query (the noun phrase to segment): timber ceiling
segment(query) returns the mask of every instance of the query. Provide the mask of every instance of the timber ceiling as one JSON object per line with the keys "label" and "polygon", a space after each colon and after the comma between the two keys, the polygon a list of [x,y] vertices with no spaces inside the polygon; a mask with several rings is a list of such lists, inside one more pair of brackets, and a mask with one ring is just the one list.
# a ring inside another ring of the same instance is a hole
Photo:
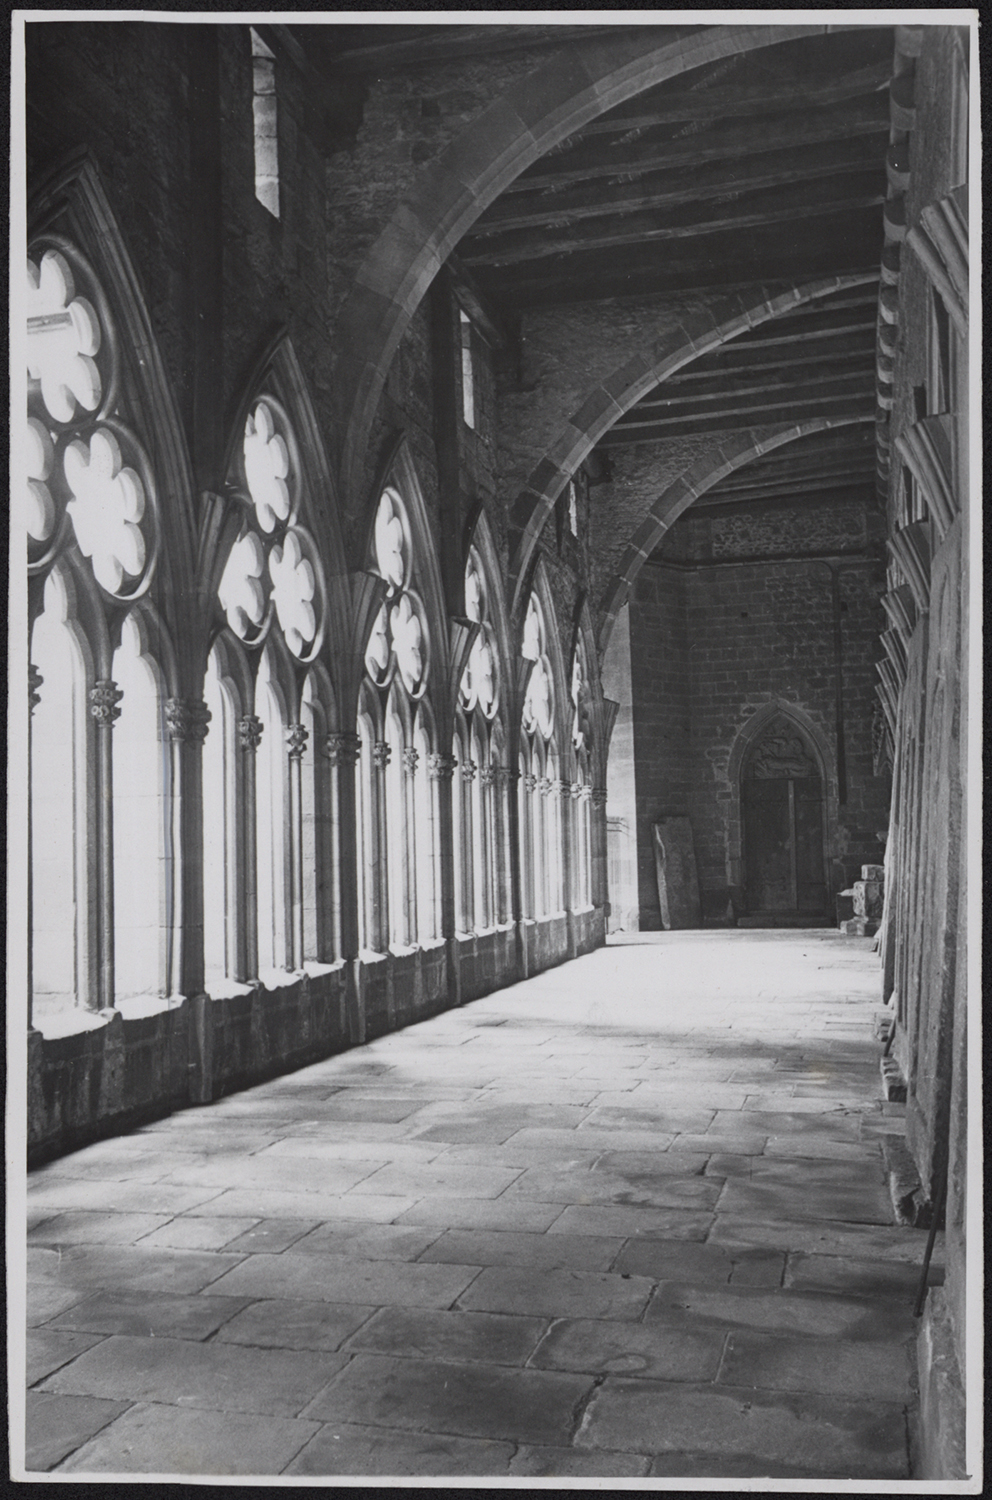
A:
{"label": "timber ceiling", "polygon": [[[882,247],[893,45],[892,27],[863,27],[795,40],[732,56],[667,81],[599,117],[542,156],[488,207],[457,246],[457,272],[504,329],[527,312],[610,298],[709,296],[719,291],[780,290],[791,284],[847,273],[878,273]],[[844,491],[874,484],[876,282],[851,288],[760,326],[676,372],[616,420],[600,448],[819,419],[851,424],[788,445],[728,476],[702,502],[710,505],[774,499],[790,493]],[[599,31],[634,28],[500,26],[322,27],[293,27],[329,75],[371,75],[524,46],[541,50]]]}

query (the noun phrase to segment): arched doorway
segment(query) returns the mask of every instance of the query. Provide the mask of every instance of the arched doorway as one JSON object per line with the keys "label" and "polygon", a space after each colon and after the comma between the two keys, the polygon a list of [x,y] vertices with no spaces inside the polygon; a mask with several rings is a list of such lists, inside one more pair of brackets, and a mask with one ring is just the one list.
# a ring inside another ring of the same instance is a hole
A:
{"label": "arched doorway", "polygon": [[741,801],[744,854],[744,894],[748,914],[772,919],[802,916],[819,917],[826,914],[827,900],[824,860],[824,799],[822,779],[816,756],[797,726],[783,715],[776,715],[747,753],[741,769]]}

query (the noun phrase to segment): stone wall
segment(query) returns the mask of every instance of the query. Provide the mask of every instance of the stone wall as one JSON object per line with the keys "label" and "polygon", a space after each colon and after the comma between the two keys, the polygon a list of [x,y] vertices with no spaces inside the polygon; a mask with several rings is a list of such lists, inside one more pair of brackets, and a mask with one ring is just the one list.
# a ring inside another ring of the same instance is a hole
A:
{"label": "stone wall", "polygon": [[[815,732],[827,766],[827,880],[831,893],[845,888],[862,863],[879,860],[888,811],[889,781],[873,774],[872,735],[877,638],[883,624],[878,565],[863,545],[871,524],[863,501],[847,500],[837,506],[793,507],[683,516],[667,535],[657,565],[647,564],[636,582],[630,608],[638,782],[638,840],[642,925],[659,922],[650,827],[662,812],[682,812],[691,818],[705,915],[740,907],[739,790],[730,764],[734,746],[749,720],[770,702],[796,707]],[[840,801],[837,771],[837,654],[833,568],[837,570],[845,779],[844,800]],[[797,555],[793,561],[732,561],[735,553],[751,556],[764,550]],[[802,559],[802,552],[834,552],[837,563]]]}

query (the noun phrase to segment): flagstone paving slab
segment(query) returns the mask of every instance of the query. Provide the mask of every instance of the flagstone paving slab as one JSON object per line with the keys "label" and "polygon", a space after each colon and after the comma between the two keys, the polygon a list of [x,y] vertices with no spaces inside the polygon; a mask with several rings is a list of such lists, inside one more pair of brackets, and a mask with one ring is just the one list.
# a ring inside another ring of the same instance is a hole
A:
{"label": "flagstone paving slab", "polygon": [[484,1269],[459,1299],[459,1306],[468,1309],[558,1317],[576,1316],[583,1312],[592,1317],[637,1319],[643,1313],[654,1286],[644,1277],[623,1277],[570,1270],[545,1270],[495,1267]]}
{"label": "flagstone paving slab", "polygon": [[827,1359],[813,1340],[784,1338],[757,1333],[731,1332],[718,1381],[735,1386],[800,1392],[906,1403],[911,1399],[910,1378],[910,1351],[905,1340],[897,1344],[832,1341]]}
{"label": "flagstone paving slab", "polygon": [[198,1341],[209,1338],[245,1306],[245,1299],[210,1295],[189,1296],[145,1293],[99,1292],[86,1298],[52,1319],[50,1327],[104,1334],[119,1334],[148,1337],[168,1337]]}
{"label": "flagstone paving slab", "polygon": [[362,1355],[357,1355],[334,1383],[309,1405],[304,1414],[308,1418],[428,1431],[445,1431],[454,1435],[568,1446],[576,1407],[593,1387],[590,1377],[539,1371]]}
{"label": "flagstone paving slab", "polygon": [[59,1473],[143,1473],[182,1476],[191,1473],[206,1475],[279,1474],[319,1428],[314,1422],[226,1411],[188,1409],[157,1403],[142,1403],[132,1407],[60,1466]]}
{"label": "flagstone paving slab", "polygon": [[278,1256],[253,1256],[219,1279],[213,1289],[220,1295],[259,1298],[283,1298],[380,1305],[447,1307],[479,1275],[479,1267],[460,1265],[427,1265],[379,1259],[362,1259],[346,1254],[306,1255],[291,1249]]}
{"label": "flagstone paving slab", "polygon": [[29,1243],[46,1244],[105,1244],[114,1245],[131,1244],[170,1223],[168,1215],[80,1211],[57,1214],[40,1227],[29,1234]]}
{"label": "flagstone paving slab", "polygon": [[[278,1218],[260,1220],[247,1230],[228,1242],[226,1248],[232,1253],[263,1253],[278,1254],[297,1242],[317,1227],[319,1221],[312,1219],[285,1219]],[[191,1217],[185,1221],[193,1225],[196,1221]]]}
{"label": "flagstone paving slab", "polygon": [[142,1246],[183,1249],[216,1250],[222,1249],[252,1229],[258,1221],[252,1218],[202,1217],[183,1216],[173,1219],[160,1228],[141,1236],[140,1242]]}
{"label": "flagstone paving slab", "polygon": [[612,1206],[581,1206],[571,1205],[563,1210],[550,1227],[549,1232],[556,1233],[683,1239],[703,1241],[714,1219],[713,1213],[702,1213],[685,1210],[620,1205]]}
{"label": "flagstone paving slab", "polygon": [[824,1185],[811,1182],[800,1192],[795,1186],[771,1183],[756,1179],[744,1181],[738,1178],[727,1179],[719,1204],[720,1213],[753,1217],[762,1216],[772,1220],[789,1211],[798,1218],[884,1225],[892,1222],[892,1207],[887,1188],[865,1184],[860,1188]]}
{"label": "flagstone paving slab", "polygon": [[388,1307],[381,1309],[349,1340],[349,1348],[397,1356],[507,1365],[524,1365],[546,1331],[548,1321],[544,1318],[493,1313]]}
{"label": "flagstone paving slab", "polygon": [[526,1199],[463,1199],[445,1196],[437,1196],[423,1199],[395,1215],[395,1222],[405,1224],[437,1225],[443,1228],[498,1229],[541,1232],[552,1226],[563,1213],[562,1203],[541,1203]]}
{"label": "flagstone paving slab", "polygon": [[115,1335],[105,1340],[47,1379],[41,1389],[59,1394],[88,1395],[120,1400],[151,1401],[225,1411],[295,1417],[346,1363],[340,1355],[307,1351],[257,1350],[232,1344],[201,1344],[165,1338],[137,1338]]}
{"label": "flagstone paving slab", "polygon": [[608,1271],[625,1243],[622,1237],[554,1235],[507,1231],[480,1231],[448,1230],[420,1255],[420,1262],[448,1262],[489,1266],[507,1266],[594,1271]]}
{"label": "flagstone paving slab", "polygon": [[224,1323],[217,1333],[216,1342],[241,1344],[262,1348],[304,1349],[334,1352],[373,1315],[376,1309],[372,1305],[340,1304],[289,1299],[255,1301]]}
{"label": "flagstone paving slab", "polygon": [[195,1293],[202,1290],[237,1264],[240,1257],[225,1254],[122,1246],[69,1245],[58,1250],[36,1250],[29,1259],[28,1276],[87,1291],[109,1286],[127,1292],[151,1292]]}
{"label": "flagstone paving slab", "polygon": [[903,1478],[907,1475],[906,1427],[902,1405],[842,1401],[831,1398],[767,1393],[748,1388],[685,1387],[610,1377],[589,1402],[575,1445],[652,1453],[693,1449],[708,1455],[750,1453],[755,1459],[853,1477]]}
{"label": "flagstone paving slab", "polygon": [[[336,1218],[388,1223],[414,1203],[415,1195],[406,1196],[362,1194],[336,1194],[319,1191],[310,1192],[256,1188],[249,1190],[238,1187],[218,1193],[202,1210],[204,1215],[246,1217],[252,1213],[270,1219],[307,1219],[319,1221]],[[199,1214],[199,1207],[188,1209],[188,1213]]]}
{"label": "flagstone paving slab", "polygon": [[510,1476],[543,1477],[605,1478],[619,1479],[645,1477],[649,1471],[649,1459],[635,1454],[581,1452],[574,1449],[538,1447],[523,1444],[510,1462],[509,1470]]}
{"label": "flagstone paving slab", "polygon": [[25,1468],[30,1472],[49,1470],[126,1410],[128,1403],[90,1397],[60,1396],[29,1391],[27,1395],[26,1418]]}
{"label": "flagstone paving slab", "polygon": [[662,1282],[648,1309],[648,1318],[678,1324],[705,1322],[726,1328],[743,1327],[795,1333],[817,1338],[868,1340],[908,1336],[913,1330],[911,1310],[894,1303],[805,1292],[779,1291],[742,1286],[716,1286],[693,1283]]}
{"label": "flagstone paving slab", "polygon": [[373,1475],[383,1477],[424,1476],[437,1477],[461,1475],[504,1476],[509,1474],[514,1443],[360,1426],[334,1422],[322,1425],[316,1434],[283,1472],[287,1475]]}
{"label": "flagstone paving slab", "polygon": [[[788,1256],[783,1281],[783,1285],[800,1290],[839,1291],[851,1295],[897,1299],[906,1302],[914,1301],[921,1277],[921,1265],[891,1260],[865,1260],[833,1255],[815,1255],[799,1251]],[[938,1251],[931,1259],[931,1284],[938,1284],[943,1279]]]}
{"label": "flagstone paving slab", "polygon": [[102,1335],[47,1329],[33,1329],[27,1331],[26,1350],[26,1362],[27,1368],[26,1383],[31,1387],[98,1342]]}
{"label": "flagstone paving slab", "polygon": [[531,1364],[540,1368],[636,1375],[671,1381],[702,1381],[716,1379],[727,1335],[721,1330],[692,1332],[636,1322],[624,1322],[593,1318],[557,1321],[531,1359]]}
{"label": "flagstone paving slab", "polygon": [[[294,1252],[324,1255],[353,1255],[361,1259],[415,1261],[438,1239],[440,1231],[435,1227],[425,1229],[410,1225],[372,1224],[339,1221],[322,1224],[293,1244]],[[463,1257],[460,1264],[474,1264],[473,1259]]]}

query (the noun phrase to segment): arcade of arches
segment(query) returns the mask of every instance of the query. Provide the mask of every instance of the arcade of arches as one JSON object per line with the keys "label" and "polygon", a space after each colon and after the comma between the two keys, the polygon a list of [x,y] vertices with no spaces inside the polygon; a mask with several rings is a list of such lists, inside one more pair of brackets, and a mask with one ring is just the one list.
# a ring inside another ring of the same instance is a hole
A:
{"label": "arcade of arches", "polygon": [[[54,20],[27,24],[27,460],[29,739],[28,1149],[36,1160],[385,1035],[603,946],[608,934],[675,926],[835,926],[864,865],[885,870],[880,929],[878,995],[890,1097],[905,1097],[914,1213],[946,1221],[948,1277],[926,1314],[943,1362],[927,1399],[947,1453],[965,1352],[965,803],[969,490],[967,176],[969,35],[950,26],[536,26],[168,25]],[[666,877],[692,886],[660,893],[655,825],[679,843]]]}

